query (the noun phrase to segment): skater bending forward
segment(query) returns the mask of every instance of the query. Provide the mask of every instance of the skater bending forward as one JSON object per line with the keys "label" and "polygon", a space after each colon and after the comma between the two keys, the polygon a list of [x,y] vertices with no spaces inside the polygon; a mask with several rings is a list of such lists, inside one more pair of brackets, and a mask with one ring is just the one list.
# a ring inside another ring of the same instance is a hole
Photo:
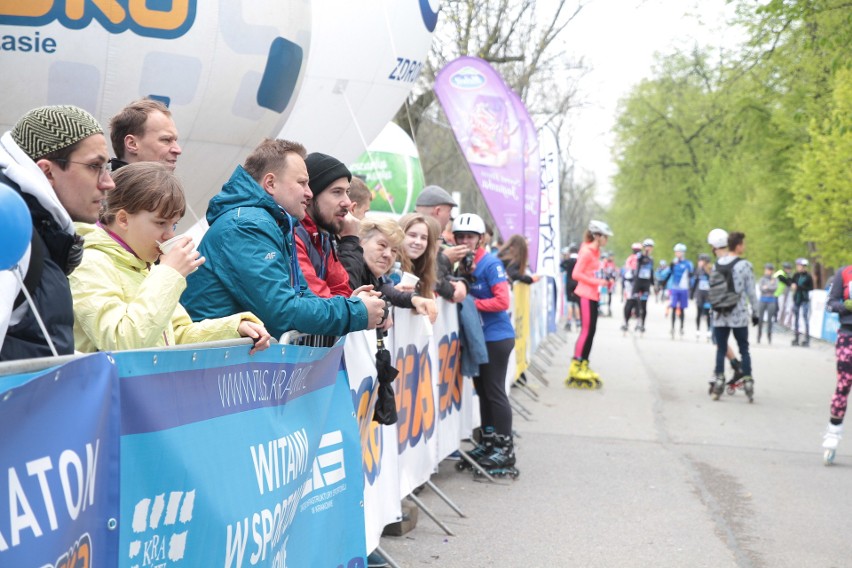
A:
{"label": "skater bending forward", "polygon": [[830,422],[825,433],[823,445],[826,466],[833,463],[836,450],[843,431],[843,422],[847,408],[849,391],[852,386],[852,297],[850,297],[852,284],[852,264],[839,269],[833,278],[828,292],[827,309],[838,314],[840,326],[837,333],[836,348],[836,357],[837,379],[836,390],[831,402],[830,413]]}
{"label": "skater bending forward", "polygon": [[569,370],[568,377],[565,382],[566,386],[582,388],[599,388],[602,383],[598,374],[589,368],[589,357],[596,329],[600,291],[600,287],[608,284],[606,280],[594,277],[599,265],[600,249],[605,246],[609,237],[613,234],[608,225],[602,221],[592,220],[585,234],[584,242],[580,249],[578,259],[573,271],[573,277],[578,283],[575,292],[580,301],[581,330],[575,345],[575,351]]}

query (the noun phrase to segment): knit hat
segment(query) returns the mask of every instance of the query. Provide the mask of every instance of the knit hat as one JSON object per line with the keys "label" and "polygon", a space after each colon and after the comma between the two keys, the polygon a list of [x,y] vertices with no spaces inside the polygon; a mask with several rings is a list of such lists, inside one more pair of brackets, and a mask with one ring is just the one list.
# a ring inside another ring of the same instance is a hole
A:
{"label": "knit hat", "polygon": [[334,157],[324,154],[315,152],[308,155],[305,160],[309,178],[309,185],[314,196],[315,197],[330,186],[335,180],[345,177],[351,183],[352,176],[351,172],[344,164]]}
{"label": "knit hat", "polygon": [[422,190],[417,199],[415,205],[416,207],[425,206],[450,205],[454,207],[458,206],[457,204],[446,190],[436,185],[429,185]]}
{"label": "knit hat", "polygon": [[94,134],[103,133],[103,129],[94,117],[83,109],[68,105],[46,106],[33,109],[23,116],[12,129],[11,135],[16,144],[33,160],[39,159],[50,153],[60,150]]}

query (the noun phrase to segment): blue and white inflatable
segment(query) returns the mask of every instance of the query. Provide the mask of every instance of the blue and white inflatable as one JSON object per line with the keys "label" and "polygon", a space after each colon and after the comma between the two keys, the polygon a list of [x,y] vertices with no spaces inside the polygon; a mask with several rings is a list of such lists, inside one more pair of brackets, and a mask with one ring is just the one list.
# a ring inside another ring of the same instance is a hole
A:
{"label": "blue and white inflatable", "polygon": [[429,49],[437,17],[438,0],[353,0],[341,3],[330,0],[207,0],[31,0],[24,2],[0,2],[0,74],[3,78],[3,104],[0,108],[0,133],[10,128],[28,109],[47,104],[75,104],[93,113],[106,128],[111,117],[128,102],[144,96],[159,97],[171,107],[184,151],[176,170],[186,183],[190,208],[202,215],[210,198],[250,150],[264,137],[280,136],[301,141],[308,148],[336,155],[345,162],[359,156],[395,113],[410,90]]}

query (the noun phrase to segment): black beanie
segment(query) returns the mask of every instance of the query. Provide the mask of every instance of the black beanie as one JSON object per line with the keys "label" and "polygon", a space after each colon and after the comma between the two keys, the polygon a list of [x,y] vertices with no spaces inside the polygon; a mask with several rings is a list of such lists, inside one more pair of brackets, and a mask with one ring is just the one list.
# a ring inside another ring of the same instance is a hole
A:
{"label": "black beanie", "polygon": [[308,155],[305,161],[307,168],[309,179],[309,185],[314,196],[315,197],[330,186],[336,180],[345,177],[351,182],[352,175],[348,168],[341,162],[334,157],[324,154],[315,152]]}

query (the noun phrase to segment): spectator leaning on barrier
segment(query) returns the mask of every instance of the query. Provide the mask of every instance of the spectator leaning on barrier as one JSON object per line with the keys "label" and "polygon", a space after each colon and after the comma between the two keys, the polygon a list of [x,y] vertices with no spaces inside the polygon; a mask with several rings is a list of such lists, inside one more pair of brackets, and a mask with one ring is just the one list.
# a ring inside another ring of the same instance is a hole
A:
{"label": "spectator leaning on barrier", "polygon": [[[21,194],[31,213],[34,228],[31,243],[20,264],[24,281],[43,320],[57,353],[61,355],[74,353],[72,299],[67,277],[78,265],[82,257],[82,240],[76,233],[72,222],[92,223],[96,221],[101,201],[114,184],[107,170],[109,155],[102,128],[94,117],[82,109],[71,106],[47,106],[31,110],[0,138],[0,183],[5,183]],[[0,273],[0,360],[8,360],[50,356],[52,352],[33,312],[25,300],[17,280],[10,270]]]}
{"label": "spectator leaning on barrier", "polygon": [[146,162],[161,162],[173,171],[182,150],[178,143],[178,132],[168,107],[160,101],[144,98],[129,104],[110,119],[110,137],[116,157],[112,161],[114,171],[128,163]]}
{"label": "spectator leaning on barrier", "polygon": [[98,224],[80,226],[80,232],[85,239],[83,261],[70,277],[75,317],[74,333],[77,351],[88,352],[156,347],[250,336],[256,343],[251,352],[268,348],[270,336],[258,318],[248,312],[194,323],[178,301],[186,285],[185,277],[205,261],[194,248],[191,237],[184,237],[163,255],[159,245],[173,238],[175,226],[185,213],[186,201],[180,182],[163,163],[149,162],[128,165],[114,174],[116,189],[110,193],[101,211]]}
{"label": "spectator leaning on barrier", "polygon": [[428,298],[433,298],[436,292],[447,300],[452,302],[455,289],[450,283],[436,282],[437,272],[436,265],[438,252],[439,224],[434,218],[417,213],[411,213],[399,218],[399,224],[403,232],[404,237],[399,256],[403,270],[412,273],[419,279],[416,285],[410,290]]}
{"label": "spectator leaning on barrier", "polygon": [[293,234],[294,223],[304,217],[311,194],[304,158],[306,153],[301,144],[284,140],[265,139],[246,159],[245,166],[238,166],[220,192],[209,203],[207,218],[210,228],[203,238],[199,250],[208,261],[189,276],[182,302],[194,320],[221,317],[242,311],[250,311],[260,317],[275,338],[290,330],[319,335],[340,335],[377,326],[384,317],[384,303],[374,291],[356,289],[351,297],[319,298],[308,289],[297,260]]}
{"label": "spectator leaning on barrier", "polygon": [[433,324],[437,316],[437,308],[433,299],[423,297],[411,292],[406,292],[395,288],[393,282],[385,278],[385,274],[390,270],[397,257],[399,248],[402,244],[404,236],[398,224],[390,218],[367,218],[360,223],[360,244],[356,245],[349,241],[341,243],[340,255],[350,277],[350,285],[354,288],[370,286],[379,291],[392,305],[403,308],[416,310],[419,314],[428,316]]}
{"label": "spectator leaning on barrier", "polygon": [[344,164],[335,158],[321,153],[310,153],[305,160],[312,194],[305,216],[295,228],[296,244],[300,268],[311,291],[323,298],[338,296],[349,297],[352,293],[347,272],[337,256],[335,238],[343,232],[346,226],[354,226],[346,232],[351,233],[350,238],[357,238],[358,220],[349,213],[351,205],[348,193],[351,179],[351,174]]}

